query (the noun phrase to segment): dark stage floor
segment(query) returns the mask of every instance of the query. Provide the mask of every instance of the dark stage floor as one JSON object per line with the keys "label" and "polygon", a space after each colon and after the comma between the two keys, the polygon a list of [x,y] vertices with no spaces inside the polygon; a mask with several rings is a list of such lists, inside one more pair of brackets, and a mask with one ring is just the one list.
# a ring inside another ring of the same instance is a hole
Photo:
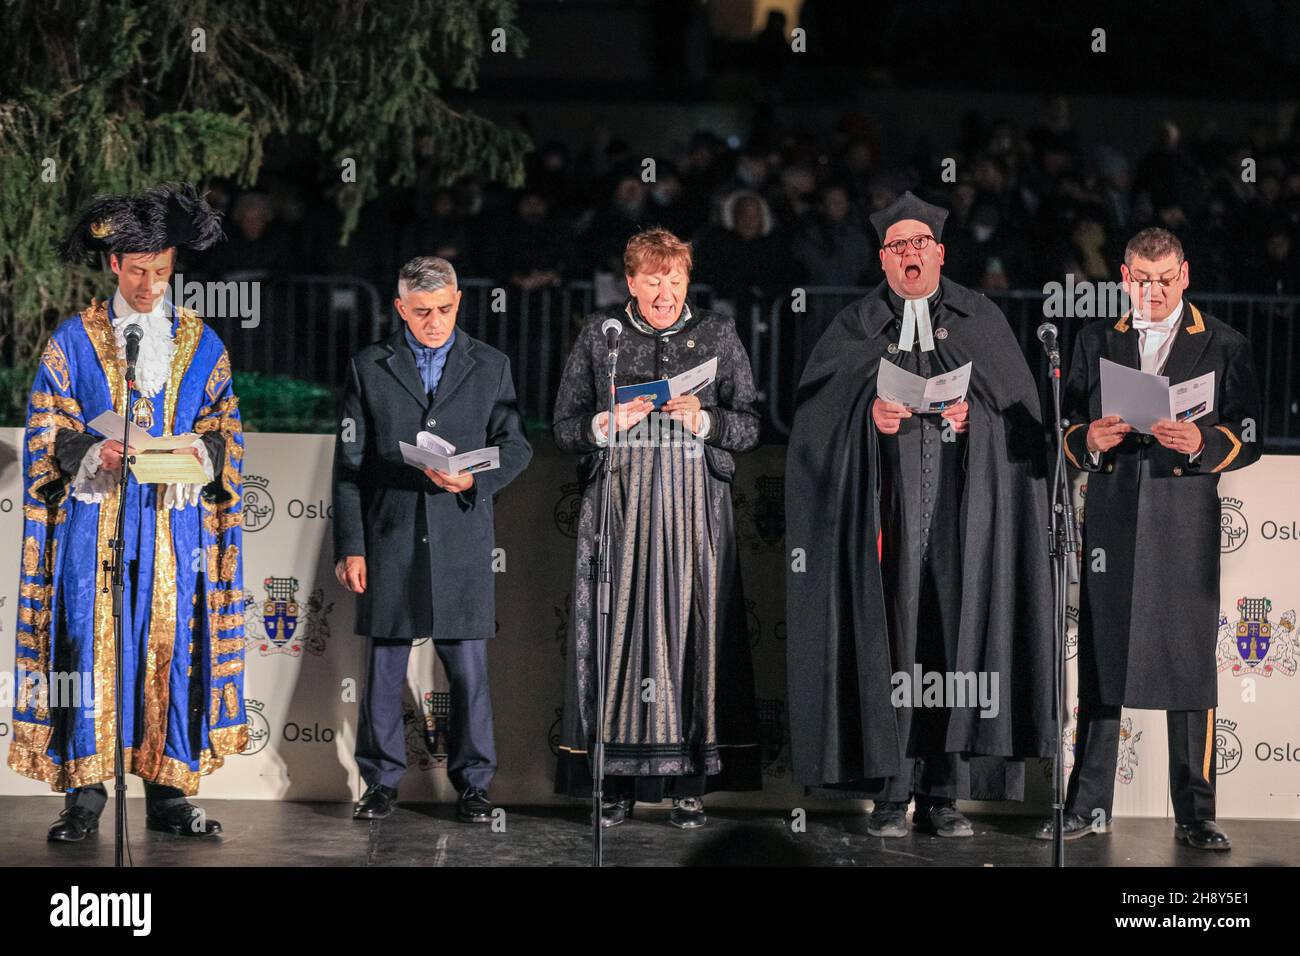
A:
{"label": "dark stage floor", "polygon": [[[351,821],[349,804],[201,800],[210,817],[221,821],[226,832],[215,840],[191,841],[146,831],[143,799],[132,799],[128,810],[136,866],[216,865],[225,866],[295,865],[308,866],[518,866],[585,865],[590,861],[589,829],[579,808],[507,808],[504,833],[487,826],[459,824],[450,805],[404,805],[389,819],[369,824]],[[920,834],[888,840],[866,836],[864,815],[810,815],[805,833],[792,834],[784,821],[772,813],[724,811],[711,815],[709,825],[697,831],[678,831],[667,824],[668,809],[638,806],[634,819],[605,833],[607,865],[683,865],[703,859],[846,866],[1029,866],[1050,864],[1050,844],[1030,839],[1034,821],[1028,817],[972,816],[977,831],[974,839],[945,840]],[[1292,821],[1220,821],[1236,846],[1227,854],[1191,850],[1174,842],[1171,821],[1127,818],[1116,823],[1112,832],[1067,844],[1067,861],[1075,866],[1247,866],[1300,864],[1300,825]],[[98,834],[79,845],[48,844],[44,833],[62,805],[56,800],[39,797],[4,797],[0,799],[0,866],[110,866],[112,861],[112,807],[107,808]]]}

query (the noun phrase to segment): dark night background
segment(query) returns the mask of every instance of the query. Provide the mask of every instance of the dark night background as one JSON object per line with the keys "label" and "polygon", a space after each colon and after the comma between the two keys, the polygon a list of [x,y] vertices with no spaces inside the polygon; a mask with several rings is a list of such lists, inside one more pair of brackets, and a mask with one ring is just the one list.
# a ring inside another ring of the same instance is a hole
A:
{"label": "dark night background", "polygon": [[[768,439],[780,441],[800,363],[831,315],[881,276],[867,216],[909,187],[949,209],[946,274],[997,299],[1031,353],[1045,282],[1116,279],[1125,240],[1145,225],[1162,224],[1182,237],[1191,266],[1191,298],[1252,336],[1266,381],[1269,447],[1282,451],[1300,437],[1300,416],[1293,394],[1295,296],[1300,295],[1300,139],[1300,4],[1269,0],[1136,4],[1114,0],[1082,4],[788,0],[620,2],[522,0],[516,23],[529,42],[524,56],[486,54],[473,91],[444,90],[448,101],[526,135],[532,144],[522,188],[424,165],[410,186],[385,186],[364,206],[347,246],[339,246],[342,215],[333,199],[338,174],[306,137],[274,138],[254,184],[211,179],[209,199],[226,213],[227,241],[182,268],[188,278],[262,279],[266,311],[278,320],[263,340],[231,347],[237,369],[289,374],[328,390],[337,385],[343,354],[391,320],[396,270],[417,253],[446,256],[466,281],[462,322],[512,355],[529,418],[542,424],[575,323],[618,282],[623,243],[638,228],[664,224],[695,245],[694,285],[703,301],[734,311],[772,410]],[[811,289],[806,314],[785,309],[793,287]],[[501,286],[509,291],[506,313],[491,313],[487,293]],[[795,28],[802,30],[803,53],[789,48]],[[1097,29],[1104,30],[1105,52],[1093,52]],[[781,312],[779,331],[763,323]]]}

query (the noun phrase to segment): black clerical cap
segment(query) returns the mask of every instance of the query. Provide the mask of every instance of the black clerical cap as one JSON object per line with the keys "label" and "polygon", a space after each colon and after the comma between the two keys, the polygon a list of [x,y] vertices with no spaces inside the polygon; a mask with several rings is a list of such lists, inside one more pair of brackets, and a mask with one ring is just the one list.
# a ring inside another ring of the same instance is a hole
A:
{"label": "black clerical cap", "polygon": [[948,215],[947,210],[921,200],[910,191],[906,191],[887,207],[871,215],[870,219],[882,243],[890,227],[897,222],[904,220],[915,220],[929,226],[936,241],[941,241],[941,231]]}
{"label": "black clerical cap", "polygon": [[98,253],[157,253],[171,247],[181,247],[196,251],[207,249],[222,237],[221,217],[199,194],[192,184],[164,183],[151,187],[138,195],[99,196],[83,209],[60,247],[60,257],[66,262],[77,264],[92,261]]}

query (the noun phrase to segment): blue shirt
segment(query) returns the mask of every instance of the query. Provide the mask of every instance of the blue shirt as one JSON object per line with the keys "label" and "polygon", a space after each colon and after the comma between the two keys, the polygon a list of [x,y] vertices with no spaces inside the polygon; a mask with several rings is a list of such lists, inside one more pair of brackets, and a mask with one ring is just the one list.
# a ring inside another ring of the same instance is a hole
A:
{"label": "blue shirt", "polygon": [[432,400],[436,392],[450,350],[455,341],[456,333],[455,328],[444,344],[436,348],[427,347],[417,340],[408,326],[405,330],[406,341],[414,356],[426,392]]}

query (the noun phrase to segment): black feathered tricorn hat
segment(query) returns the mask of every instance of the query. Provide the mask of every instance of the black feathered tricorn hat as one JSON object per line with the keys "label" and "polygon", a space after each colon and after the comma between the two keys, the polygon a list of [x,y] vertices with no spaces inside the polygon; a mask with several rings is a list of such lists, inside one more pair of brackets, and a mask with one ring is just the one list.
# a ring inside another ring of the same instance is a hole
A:
{"label": "black feathered tricorn hat", "polygon": [[92,261],[98,253],[157,253],[171,247],[183,247],[197,252],[206,249],[222,238],[221,217],[198,193],[194,185],[181,183],[161,183],[137,195],[98,196],[81,212],[60,247],[60,256],[65,262],[79,264]]}

